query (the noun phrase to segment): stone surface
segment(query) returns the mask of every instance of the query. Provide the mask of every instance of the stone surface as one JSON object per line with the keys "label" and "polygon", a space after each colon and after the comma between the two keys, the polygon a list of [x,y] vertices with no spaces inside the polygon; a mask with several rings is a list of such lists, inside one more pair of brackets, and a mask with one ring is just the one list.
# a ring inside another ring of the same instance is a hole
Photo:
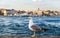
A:
{"label": "stone surface", "polygon": [[[33,38],[30,36],[0,36],[0,38]],[[35,37],[38,38],[60,38],[60,36],[37,36],[39,37]]]}

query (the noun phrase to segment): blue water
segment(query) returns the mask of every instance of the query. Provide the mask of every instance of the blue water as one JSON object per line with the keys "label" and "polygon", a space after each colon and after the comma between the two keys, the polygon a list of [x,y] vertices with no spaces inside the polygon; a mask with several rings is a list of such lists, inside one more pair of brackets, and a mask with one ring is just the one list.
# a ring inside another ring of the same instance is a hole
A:
{"label": "blue water", "polygon": [[[28,17],[16,16],[7,16],[3,17],[5,16],[0,16],[0,35],[32,35],[34,33],[30,30],[29,30],[28,26],[29,22]],[[33,17],[32,15],[33,21],[34,23],[39,26],[43,28],[47,28],[50,29],[45,32],[42,31],[36,32],[37,37],[38,36],[43,35],[47,35],[48,37],[48,35],[52,36],[50,35],[55,35],[59,36],[60,34],[60,16],[48,16],[50,17],[44,16],[39,17],[37,16]]]}

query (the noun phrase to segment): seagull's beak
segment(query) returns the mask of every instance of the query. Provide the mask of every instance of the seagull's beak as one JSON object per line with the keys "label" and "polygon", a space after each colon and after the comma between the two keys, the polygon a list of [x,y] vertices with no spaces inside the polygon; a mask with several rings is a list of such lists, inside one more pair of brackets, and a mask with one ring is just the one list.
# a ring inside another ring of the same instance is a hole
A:
{"label": "seagull's beak", "polygon": [[31,20],[29,18],[26,19]]}
{"label": "seagull's beak", "polygon": [[26,19],[30,20],[33,18],[29,17]]}

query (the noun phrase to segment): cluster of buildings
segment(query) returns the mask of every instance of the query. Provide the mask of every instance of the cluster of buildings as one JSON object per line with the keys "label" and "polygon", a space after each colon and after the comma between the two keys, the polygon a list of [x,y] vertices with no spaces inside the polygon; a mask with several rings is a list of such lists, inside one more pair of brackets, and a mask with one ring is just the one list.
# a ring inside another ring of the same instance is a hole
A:
{"label": "cluster of buildings", "polygon": [[13,9],[2,9],[4,8],[0,9],[0,15],[7,16],[12,15],[16,15],[17,13],[17,11]]}
{"label": "cluster of buildings", "polygon": [[60,12],[58,11],[45,10],[43,10],[43,11],[38,8],[37,10],[24,10],[20,11],[22,10],[9,9],[2,9],[4,8],[0,9],[0,15],[7,16],[16,16],[25,15],[29,15],[40,16],[44,16],[42,15],[49,16],[60,15]]}

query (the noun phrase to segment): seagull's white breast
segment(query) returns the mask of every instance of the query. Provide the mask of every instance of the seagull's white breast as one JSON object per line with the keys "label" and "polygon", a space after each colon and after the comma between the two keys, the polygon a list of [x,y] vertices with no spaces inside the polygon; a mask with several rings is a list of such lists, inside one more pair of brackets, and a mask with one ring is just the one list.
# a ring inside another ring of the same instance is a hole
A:
{"label": "seagull's white breast", "polygon": [[28,26],[30,30],[35,31],[30,27],[33,25],[34,25],[32,18],[29,20],[29,25]]}

